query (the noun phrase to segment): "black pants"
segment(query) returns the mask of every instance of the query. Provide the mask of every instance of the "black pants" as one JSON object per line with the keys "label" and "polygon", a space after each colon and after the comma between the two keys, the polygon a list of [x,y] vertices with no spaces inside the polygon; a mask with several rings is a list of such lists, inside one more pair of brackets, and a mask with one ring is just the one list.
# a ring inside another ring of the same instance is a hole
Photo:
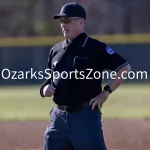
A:
{"label": "black pants", "polygon": [[92,111],[88,104],[84,106],[84,108],[79,111],[75,112],[69,112],[61,110],[56,106],[52,111],[50,117],[50,124],[47,128],[44,135],[44,150],[107,150],[104,140],[102,127],[101,120],[101,113],[99,109]]}

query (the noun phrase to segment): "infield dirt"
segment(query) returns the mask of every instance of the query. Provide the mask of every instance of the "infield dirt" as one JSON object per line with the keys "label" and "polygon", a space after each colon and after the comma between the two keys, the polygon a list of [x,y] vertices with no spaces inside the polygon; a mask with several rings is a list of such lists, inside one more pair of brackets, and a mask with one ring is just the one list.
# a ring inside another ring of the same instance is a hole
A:
{"label": "infield dirt", "polygon": [[[103,120],[103,129],[105,137],[106,144],[108,148],[108,150],[112,149],[127,150],[150,150],[150,120],[122,120],[118,119],[114,120],[107,119]],[[49,124],[49,121],[30,121],[28,122],[0,122],[0,150],[20,150],[43,149],[43,137],[46,126]]]}

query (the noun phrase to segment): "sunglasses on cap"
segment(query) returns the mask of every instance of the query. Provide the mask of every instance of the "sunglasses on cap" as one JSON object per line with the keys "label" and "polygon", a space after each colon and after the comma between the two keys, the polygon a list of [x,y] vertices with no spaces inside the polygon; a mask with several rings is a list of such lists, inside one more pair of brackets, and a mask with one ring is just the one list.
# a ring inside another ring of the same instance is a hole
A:
{"label": "sunglasses on cap", "polygon": [[80,17],[71,17],[73,18],[69,18],[59,19],[59,23],[62,24],[63,23],[67,24],[71,23],[72,20],[78,20],[82,18]]}

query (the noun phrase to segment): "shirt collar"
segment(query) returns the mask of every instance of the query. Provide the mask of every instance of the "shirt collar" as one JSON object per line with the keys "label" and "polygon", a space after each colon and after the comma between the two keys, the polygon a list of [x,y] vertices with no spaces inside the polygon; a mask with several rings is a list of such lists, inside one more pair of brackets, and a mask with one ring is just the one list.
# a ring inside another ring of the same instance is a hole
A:
{"label": "shirt collar", "polygon": [[[79,46],[85,45],[85,43],[87,38],[88,38],[87,34],[83,32],[83,33],[80,34],[71,41],[71,43],[79,44],[77,45]],[[68,39],[65,39],[62,45],[62,48],[65,49],[67,47],[69,43]]]}

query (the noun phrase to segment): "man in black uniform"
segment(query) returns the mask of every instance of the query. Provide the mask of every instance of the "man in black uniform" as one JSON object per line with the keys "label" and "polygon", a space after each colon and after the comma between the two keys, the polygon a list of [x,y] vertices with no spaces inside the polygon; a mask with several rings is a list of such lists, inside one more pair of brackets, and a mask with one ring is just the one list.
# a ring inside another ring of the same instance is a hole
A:
{"label": "man in black uniform", "polygon": [[[52,77],[44,82],[40,89],[40,93],[42,97],[49,97],[53,96],[53,100],[57,106],[50,111],[50,123],[45,132],[44,137],[44,150],[106,150],[103,134],[101,119],[101,109],[104,102],[108,99],[109,95],[119,87],[123,80],[123,76],[125,77],[131,68],[127,61],[122,57],[116,53],[106,44],[90,37],[84,32],[84,28],[86,17],[86,13],[84,9],[81,5],[74,3],[68,3],[61,8],[60,14],[53,16],[53,19],[58,19],[60,22],[61,28],[65,38],[65,40],[53,46],[49,53],[48,62],[48,66],[51,72]],[[108,69],[116,72],[116,79],[111,80],[102,90],[101,82],[102,84],[102,73],[104,69]],[[124,73],[122,77],[123,71]]]}

